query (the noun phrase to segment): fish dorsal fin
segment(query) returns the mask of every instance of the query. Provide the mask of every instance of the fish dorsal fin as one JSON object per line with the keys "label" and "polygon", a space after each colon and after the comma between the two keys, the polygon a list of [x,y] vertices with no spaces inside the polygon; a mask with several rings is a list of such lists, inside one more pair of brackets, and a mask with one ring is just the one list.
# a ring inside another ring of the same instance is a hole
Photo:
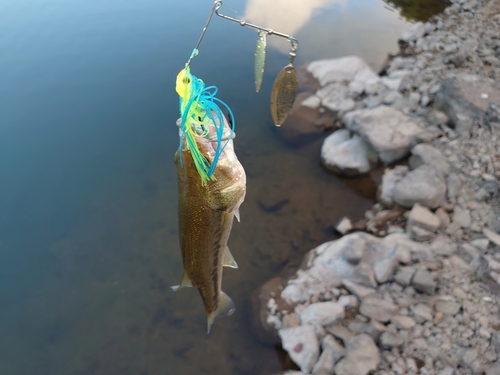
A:
{"label": "fish dorsal fin", "polygon": [[210,333],[211,326],[216,319],[221,317],[228,316],[232,315],[235,310],[235,306],[233,301],[228,295],[221,291],[219,295],[219,299],[218,308],[212,313],[208,315],[207,320],[207,334]]}
{"label": "fish dorsal fin", "polygon": [[185,287],[191,287],[193,286],[191,281],[185,272],[184,273],[184,274],[180,285],[176,285],[171,287],[171,288],[173,291],[177,291],[182,288]]}
{"label": "fish dorsal fin", "polygon": [[223,265],[224,267],[228,267],[236,269],[238,268],[238,266],[228,247],[226,246],[223,257]]}
{"label": "fish dorsal fin", "polygon": [[238,222],[240,222],[240,217],[239,206],[234,212],[234,216],[235,216]]}

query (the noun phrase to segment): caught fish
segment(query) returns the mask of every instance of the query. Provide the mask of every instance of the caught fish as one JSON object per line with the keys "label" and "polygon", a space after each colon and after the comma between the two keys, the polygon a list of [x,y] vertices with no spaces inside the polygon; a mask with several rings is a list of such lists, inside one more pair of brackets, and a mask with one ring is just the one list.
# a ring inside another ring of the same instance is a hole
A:
{"label": "caught fish", "polygon": [[[184,275],[180,286],[172,287],[173,291],[183,287],[197,287],[204,303],[207,316],[207,329],[209,333],[215,318],[230,315],[234,312],[234,303],[221,289],[223,267],[237,268],[237,265],[227,246],[228,239],[231,231],[234,217],[239,220],[239,208],[245,197],[246,189],[246,177],[245,172],[235,153],[232,139],[234,135],[223,115],[214,119],[220,123],[209,127],[207,135],[194,137],[199,151],[209,163],[213,163],[217,150],[215,129],[223,127],[222,140],[227,142],[220,153],[212,178],[202,183],[191,151],[185,139],[180,150],[176,152],[174,159],[177,167],[179,202],[178,212],[180,240],[184,269]],[[182,156],[183,165],[179,162]]]}
{"label": "caught fish", "polygon": [[271,112],[274,123],[277,126],[281,126],[287,117],[293,106],[298,90],[298,78],[295,69],[291,63],[290,63],[281,70],[274,82],[271,95]]}
{"label": "caught fish", "polygon": [[265,68],[266,50],[266,33],[261,30],[258,34],[258,39],[256,44],[255,57],[255,82],[256,92],[259,92],[262,84],[263,76]]}

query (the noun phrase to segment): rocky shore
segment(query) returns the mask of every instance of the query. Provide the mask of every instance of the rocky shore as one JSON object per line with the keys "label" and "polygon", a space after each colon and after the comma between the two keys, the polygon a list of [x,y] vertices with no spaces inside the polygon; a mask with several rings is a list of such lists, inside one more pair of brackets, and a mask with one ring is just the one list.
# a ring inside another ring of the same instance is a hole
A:
{"label": "rocky shore", "polygon": [[324,141],[320,156],[323,166],[335,173],[351,176],[367,174],[380,163],[386,167],[379,187],[378,201],[360,222],[352,224],[347,217],[336,228],[343,235],[340,239],[322,244],[307,254],[300,269],[290,278],[276,278],[263,285],[255,294],[255,311],[261,337],[269,342],[279,341],[299,370],[285,372],[289,375],[312,374],[316,375],[473,374],[500,375],[500,2],[493,0],[457,0],[442,14],[425,23],[417,23],[401,36],[399,54],[391,59],[378,75],[357,56],[312,62],[307,67],[308,74],[316,80],[316,93],[302,94],[292,115],[292,122],[303,127],[290,130],[294,137],[306,136],[321,128],[331,127],[333,131]]}

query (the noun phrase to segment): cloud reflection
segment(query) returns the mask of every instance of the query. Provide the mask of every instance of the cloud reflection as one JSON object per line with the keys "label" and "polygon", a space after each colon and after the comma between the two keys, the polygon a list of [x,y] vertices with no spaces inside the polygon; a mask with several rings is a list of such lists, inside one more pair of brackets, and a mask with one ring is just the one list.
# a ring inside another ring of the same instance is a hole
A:
{"label": "cloud reflection", "polygon": [[[244,19],[252,23],[281,32],[286,34],[293,35],[300,29],[307,24],[316,12],[333,4],[344,6],[347,0],[248,0]],[[268,38],[268,44],[284,52],[288,51],[288,44],[280,43],[279,38]]]}

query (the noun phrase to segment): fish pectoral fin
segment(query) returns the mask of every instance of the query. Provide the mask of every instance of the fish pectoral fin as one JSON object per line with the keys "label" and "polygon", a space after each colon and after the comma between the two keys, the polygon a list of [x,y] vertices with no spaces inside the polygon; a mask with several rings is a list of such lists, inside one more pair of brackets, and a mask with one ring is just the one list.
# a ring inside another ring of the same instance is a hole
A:
{"label": "fish pectoral fin", "polygon": [[191,280],[189,278],[186,273],[184,273],[183,278],[180,285],[176,285],[171,287],[171,288],[173,291],[177,291],[182,288],[185,287],[193,287]]}
{"label": "fish pectoral fin", "polygon": [[218,308],[212,313],[208,315],[207,320],[207,334],[210,333],[211,326],[216,319],[221,317],[228,316],[232,315],[235,310],[235,306],[233,301],[228,295],[221,291],[219,295],[219,299]]}
{"label": "fish pectoral fin", "polygon": [[240,215],[239,208],[237,208],[234,212],[234,216],[235,216],[238,222],[240,222]]}
{"label": "fish pectoral fin", "polygon": [[238,268],[238,266],[228,247],[226,246],[223,257],[223,265],[224,267],[228,267],[236,269]]}

